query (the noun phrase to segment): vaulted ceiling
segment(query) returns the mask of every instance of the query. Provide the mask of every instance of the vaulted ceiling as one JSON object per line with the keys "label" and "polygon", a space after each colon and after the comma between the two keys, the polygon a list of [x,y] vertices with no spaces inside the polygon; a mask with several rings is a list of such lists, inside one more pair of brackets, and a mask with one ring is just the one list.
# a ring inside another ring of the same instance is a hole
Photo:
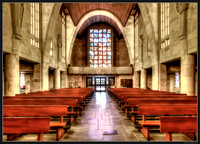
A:
{"label": "vaulted ceiling", "polygon": [[75,26],[76,26],[82,17],[87,13],[93,10],[105,10],[109,11],[118,17],[121,22],[123,26],[125,26],[128,19],[132,11],[136,6],[136,3],[64,3],[64,5],[66,8],[66,13],[70,14],[70,15]]}
{"label": "vaulted ceiling", "polygon": [[[134,15],[138,8],[137,4],[135,3],[63,3],[62,8],[65,12],[66,15],[70,15],[75,26],[76,26],[82,17],[87,13],[93,10],[106,10],[114,14],[120,21],[123,26],[125,26],[130,15]],[[118,36],[121,36],[121,32],[122,33],[116,23],[110,18],[105,16],[99,15],[97,15],[86,20],[79,30],[78,35],[81,35],[86,28],[92,24],[99,22],[107,23],[108,24],[113,27],[116,31]]]}
{"label": "vaulted ceiling", "polygon": [[78,35],[81,36],[86,28],[95,23],[101,22],[106,23],[113,27],[117,33],[117,36],[120,37],[122,33],[118,26],[115,22],[116,21],[114,21],[110,18],[106,16],[100,15],[95,16],[91,17],[85,21],[82,25],[79,30]]}

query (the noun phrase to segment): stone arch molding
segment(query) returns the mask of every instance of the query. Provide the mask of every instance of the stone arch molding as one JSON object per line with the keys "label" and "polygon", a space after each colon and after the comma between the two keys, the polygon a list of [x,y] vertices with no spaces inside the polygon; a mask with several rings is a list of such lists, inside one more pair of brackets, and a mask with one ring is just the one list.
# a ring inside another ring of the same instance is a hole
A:
{"label": "stone arch molding", "polygon": [[[67,63],[70,64],[72,51],[76,36],[82,24],[89,18],[93,16],[100,15],[105,15],[109,17],[113,20],[114,20],[116,24],[117,24],[121,31],[124,37],[127,47],[129,55],[130,60],[130,64],[133,64],[134,62],[134,54],[131,50],[131,49],[127,36],[125,29],[125,27],[123,27],[119,19],[112,13],[108,11],[104,10],[94,10],[85,14],[84,17],[82,17],[77,26],[76,25],[74,32],[73,30],[72,39],[69,41],[67,41]],[[157,48],[156,45],[157,44],[156,42],[155,35],[153,29],[153,27],[150,16],[149,15],[148,10],[145,3],[144,7],[142,4],[139,4],[139,6],[141,13],[143,17],[146,29],[150,29],[147,33],[148,37],[151,37],[153,40],[153,44],[152,46],[154,50],[155,52]],[[59,13],[59,9],[61,6],[61,4],[59,3],[55,3],[52,7],[52,12],[57,13]],[[49,20],[48,27],[46,33],[47,34],[50,29],[51,25],[51,21],[54,20],[50,18]],[[145,17],[147,18],[144,19],[144,17]],[[144,14],[145,12],[146,16]]]}
{"label": "stone arch molding", "polygon": [[72,51],[75,40],[76,37],[80,28],[85,21],[90,18],[94,16],[101,15],[102,15],[106,16],[110,18],[117,24],[123,35],[126,43],[129,55],[130,60],[130,64],[133,64],[133,57],[131,51],[130,45],[128,40],[127,35],[125,31],[125,29],[122,25],[119,19],[112,13],[108,11],[104,10],[94,10],[92,11],[91,11],[85,14],[81,19],[75,28],[74,32],[73,33],[71,41],[69,41],[67,42],[69,47],[67,48],[68,64],[70,64],[71,60]]}

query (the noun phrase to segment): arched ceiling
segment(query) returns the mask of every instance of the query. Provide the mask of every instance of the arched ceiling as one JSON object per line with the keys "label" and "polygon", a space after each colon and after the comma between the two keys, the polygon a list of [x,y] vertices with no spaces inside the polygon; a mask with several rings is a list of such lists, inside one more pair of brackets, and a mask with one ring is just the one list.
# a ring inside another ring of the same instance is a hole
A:
{"label": "arched ceiling", "polygon": [[110,18],[106,16],[102,15],[96,15],[98,16],[94,16],[87,19],[82,25],[79,30],[78,35],[81,36],[86,28],[95,23],[101,22],[109,24],[110,26],[114,28],[117,33],[117,34],[119,38],[122,34],[122,33],[117,24]]}
{"label": "arched ceiling", "polygon": [[[65,9],[65,13],[70,15],[75,26],[76,26],[82,17],[87,13],[93,10],[105,10],[109,11],[118,17],[118,18],[121,22],[123,26],[125,26],[128,19],[131,13],[132,15],[133,13],[133,9],[137,8],[136,7],[136,3],[64,3],[62,7]],[[94,19],[90,19],[92,20],[96,19],[95,17]]]}

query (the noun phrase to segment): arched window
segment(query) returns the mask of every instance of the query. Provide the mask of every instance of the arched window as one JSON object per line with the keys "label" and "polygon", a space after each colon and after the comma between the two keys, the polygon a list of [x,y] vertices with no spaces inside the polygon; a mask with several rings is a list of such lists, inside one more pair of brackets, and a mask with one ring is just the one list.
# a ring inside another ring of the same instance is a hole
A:
{"label": "arched window", "polygon": [[161,49],[166,47],[169,46],[169,3],[161,3]]}
{"label": "arched window", "polygon": [[30,39],[31,41],[30,42],[32,46],[39,48],[39,3],[30,3],[30,7],[31,21],[31,33],[30,31],[31,35],[31,39]]}
{"label": "arched window", "polygon": [[90,67],[111,67],[112,59],[112,34],[111,29],[107,28],[96,29],[96,28],[94,29],[89,29],[89,38],[90,36],[89,43],[89,54],[90,58],[89,59]]}

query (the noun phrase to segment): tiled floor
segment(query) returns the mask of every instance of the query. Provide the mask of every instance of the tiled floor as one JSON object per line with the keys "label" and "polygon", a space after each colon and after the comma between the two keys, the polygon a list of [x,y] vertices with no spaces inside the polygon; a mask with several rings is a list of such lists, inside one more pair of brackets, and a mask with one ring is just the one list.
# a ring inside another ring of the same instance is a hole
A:
{"label": "tiled floor", "polygon": [[[65,134],[61,140],[62,141],[146,141],[146,140],[142,134],[134,126],[131,120],[129,120],[126,116],[118,107],[112,99],[104,92],[95,93],[93,97],[90,101],[87,107],[75,121],[71,127]],[[161,133],[160,134],[158,130],[157,132],[150,132],[151,140],[149,141],[165,141],[165,134]],[[36,135],[32,134],[27,134],[29,135],[24,135],[14,140],[16,141],[34,141],[37,139]],[[177,133],[173,133],[175,134],[172,134],[173,141],[191,141],[191,140],[182,134]],[[44,134],[44,141],[55,141],[55,137],[56,137],[55,133],[51,133],[53,134]],[[102,134],[107,130],[116,130],[118,134],[110,135],[106,135]],[[5,140],[6,136],[4,136]]]}

